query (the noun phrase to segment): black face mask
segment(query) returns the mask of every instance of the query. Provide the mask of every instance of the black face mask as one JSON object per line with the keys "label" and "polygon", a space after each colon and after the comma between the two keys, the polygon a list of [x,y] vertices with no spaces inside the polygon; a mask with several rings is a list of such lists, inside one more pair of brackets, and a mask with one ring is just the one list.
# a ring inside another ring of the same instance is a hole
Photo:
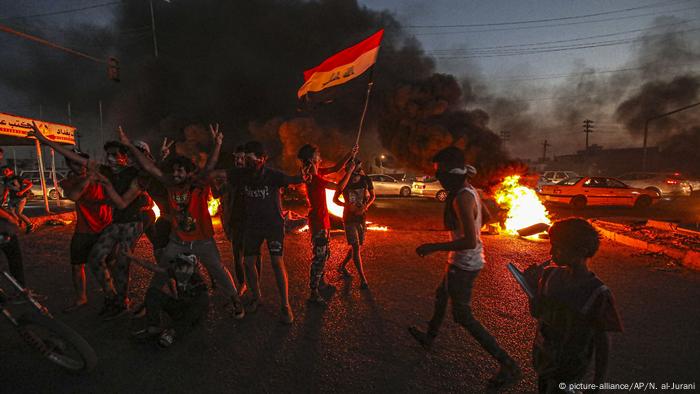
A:
{"label": "black face mask", "polygon": [[444,189],[450,193],[454,193],[463,187],[466,178],[466,174],[455,174],[444,171],[439,171],[435,174],[438,180]]}

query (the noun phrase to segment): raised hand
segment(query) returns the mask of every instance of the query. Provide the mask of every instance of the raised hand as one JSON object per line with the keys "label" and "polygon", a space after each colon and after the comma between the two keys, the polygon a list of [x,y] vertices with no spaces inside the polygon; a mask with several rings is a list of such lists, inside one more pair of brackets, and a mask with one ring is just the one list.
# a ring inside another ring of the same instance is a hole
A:
{"label": "raised hand", "polygon": [[168,141],[167,137],[164,138],[160,151],[161,153],[161,159],[165,159],[170,153],[170,149],[175,142],[175,140]]}
{"label": "raised hand", "polygon": [[127,146],[131,144],[131,142],[129,138],[126,134],[121,126],[118,126],[117,132],[118,134],[119,140],[122,144],[127,145]]}
{"label": "raised hand", "polygon": [[46,138],[40,130],[34,121],[32,121],[32,129],[29,131],[27,135],[35,138],[40,141],[44,141],[47,139]]}
{"label": "raised hand", "polygon": [[211,131],[212,138],[215,142],[217,145],[221,145],[223,141],[223,135],[224,134],[219,131],[219,125],[220,124],[216,123],[214,125],[210,124],[209,127],[210,133]]}

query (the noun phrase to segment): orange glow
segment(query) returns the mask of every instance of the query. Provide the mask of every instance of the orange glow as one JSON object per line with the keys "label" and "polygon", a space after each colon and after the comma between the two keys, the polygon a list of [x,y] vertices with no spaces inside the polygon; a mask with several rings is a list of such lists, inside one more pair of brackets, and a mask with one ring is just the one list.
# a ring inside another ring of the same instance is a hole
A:
{"label": "orange glow", "polygon": [[152,209],[153,213],[154,212],[156,219],[160,217],[160,210],[158,206],[154,202]]}
{"label": "orange glow", "polygon": [[[333,202],[333,197],[335,193],[335,190],[326,189],[326,200],[329,213],[337,217],[342,218],[344,209],[345,208]],[[341,195],[339,200],[343,201],[343,197]]]}
{"label": "orange glow", "polygon": [[216,198],[214,198],[210,193],[208,201],[208,209],[210,216],[215,216],[218,212],[220,204],[220,199]]}
{"label": "orange glow", "polygon": [[498,204],[508,209],[508,216],[505,222],[505,228],[501,230],[508,234],[517,235],[517,230],[536,224],[541,223],[550,224],[549,214],[534,190],[519,184],[520,175],[507,176],[495,192],[495,198]]}
{"label": "orange glow", "polygon": [[366,227],[368,231],[389,231],[388,227],[386,226],[370,225]]}
{"label": "orange glow", "polygon": [[302,227],[296,230],[296,233],[301,233],[305,232],[309,230],[309,225],[307,224]]}

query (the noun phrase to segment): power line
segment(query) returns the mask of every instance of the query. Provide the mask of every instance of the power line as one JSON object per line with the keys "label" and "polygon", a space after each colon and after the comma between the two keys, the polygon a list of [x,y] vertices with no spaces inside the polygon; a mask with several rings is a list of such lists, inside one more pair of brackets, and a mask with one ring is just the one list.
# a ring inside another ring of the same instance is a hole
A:
{"label": "power line", "polygon": [[78,12],[109,6],[116,5],[121,3],[121,1],[113,1],[111,2],[88,6],[83,7],[52,12],[36,14],[16,16],[6,17],[0,17],[0,20],[11,20],[16,19],[35,18],[52,16]]}
{"label": "power line", "polygon": [[504,26],[513,25],[550,22],[567,20],[580,19],[626,12],[635,11],[640,9],[664,7],[672,3],[682,3],[690,1],[688,0],[681,0],[679,1],[665,2],[629,8],[582,15],[562,17],[533,20],[502,22],[485,23],[475,24],[434,25],[413,25],[403,26],[406,28],[445,28],[468,27]]}
{"label": "power line", "polygon": [[680,9],[670,10],[659,14],[659,12],[609,18],[605,18],[596,20],[547,24],[536,26],[529,26],[511,27],[491,29],[484,29],[474,30],[458,31],[416,32],[411,34],[417,36],[443,35],[476,33],[506,31],[525,30],[552,27],[567,26],[596,23],[611,21],[617,21],[627,19],[631,19],[649,16],[664,14],[668,15],[674,13],[698,9],[700,6],[694,6]]}
{"label": "power line", "polygon": [[[648,35],[644,37],[603,41],[567,46],[554,46],[517,50],[491,50],[475,51],[475,53],[467,55],[443,56],[436,56],[437,59],[458,59],[481,58],[498,57],[536,54],[556,52],[614,46],[629,44],[641,41],[650,38]],[[678,33],[687,33],[699,31],[700,28],[678,31]],[[660,36],[665,34],[654,35]]]}
{"label": "power line", "polygon": [[[545,80],[566,78],[576,76],[625,72],[642,70],[654,64],[656,62],[650,62],[641,66],[616,69],[601,70],[597,71],[593,70],[575,73],[539,75],[527,76],[521,76],[505,77],[500,79],[496,78],[487,78],[490,82],[499,81],[522,81]],[[676,68],[690,66],[697,64],[700,64],[700,61],[696,62],[674,64],[665,66],[661,69]]]}
{"label": "power line", "polygon": [[626,34],[647,31],[672,26],[676,26],[698,20],[698,18],[662,25],[654,26],[649,28],[629,30],[621,32],[598,35],[562,40],[549,41],[530,43],[526,43],[506,45],[486,47],[464,48],[459,48],[451,49],[447,48],[443,49],[434,49],[426,52],[432,54],[437,54],[443,52],[451,53],[450,52],[470,51],[485,49],[498,49],[513,48],[533,46],[553,44],[571,42],[582,41],[590,39],[604,38],[609,37]]}

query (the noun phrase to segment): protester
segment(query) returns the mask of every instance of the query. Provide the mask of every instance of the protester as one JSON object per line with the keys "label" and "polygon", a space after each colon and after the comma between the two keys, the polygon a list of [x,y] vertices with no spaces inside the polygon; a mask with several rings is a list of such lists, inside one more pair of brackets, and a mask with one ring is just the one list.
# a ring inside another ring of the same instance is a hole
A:
{"label": "protester", "polygon": [[26,233],[30,233],[33,229],[33,225],[30,219],[25,215],[23,213],[27,200],[27,196],[34,183],[29,180],[15,174],[13,169],[8,166],[3,166],[1,169],[3,177],[4,189],[2,200],[2,205],[7,204],[8,208],[20,221],[26,225]]}
{"label": "protester", "polygon": [[500,365],[500,370],[489,382],[489,389],[499,389],[516,383],[521,378],[522,373],[516,362],[499,346],[493,337],[474,316],[471,307],[473,284],[485,262],[482,244],[479,233],[482,223],[486,221],[489,215],[482,203],[477,192],[469,182],[469,176],[476,174],[472,166],[466,166],[463,151],[455,147],[448,147],[437,153],[433,159],[436,166],[436,175],[442,186],[449,194],[445,202],[444,219],[445,226],[450,232],[450,242],[423,244],[416,249],[416,253],[422,257],[441,251],[449,251],[446,274],[436,292],[435,308],[426,333],[415,327],[409,327],[409,332],[424,348],[429,349],[437,335],[444,318],[448,302],[452,301],[454,321],[463,326]]}
{"label": "protester", "polygon": [[127,147],[116,141],[108,141],[104,146],[107,157],[107,165],[100,165],[76,154],[63,146],[46,138],[34,123],[33,130],[29,134],[70,160],[84,166],[104,185],[104,189],[114,206],[111,224],[103,230],[97,242],[92,249],[88,257],[88,265],[99,283],[105,295],[103,307],[99,314],[106,320],[116,319],[129,311],[128,287],[129,283],[129,262],[122,253],[116,253],[116,263],[112,266],[108,266],[106,258],[115,251],[133,250],[143,232],[142,211],[149,204],[150,198],[146,195],[138,176],[140,171],[129,164]]}
{"label": "protester", "polygon": [[[155,164],[136,149],[121,128],[119,129],[120,141],[129,148],[144,170],[167,187],[171,216],[171,233],[169,242],[160,256],[159,264],[163,267],[182,253],[192,253],[202,261],[209,274],[222,288],[232,305],[234,318],[241,319],[246,315],[231,275],[221,262],[220,255],[213,238],[214,230],[208,208],[208,199],[211,187],[209,176],[218,159],[223,138],[223,134],[219,132],[218,127],[209,126],[215,142],[214,150],[209,157],[208,162],[204,170],[200,172],[191,159],[181,156],[175,157],[171,162],[172,174],[165,174]],[[159,289],[167,278],[161,274],[155,274],[149,287]],[[148,313],[148,303],[146,307]]]}
{"label": "protester", "polygon": [[[168,291],[152,287],[148,289],[145,299],[148,326],[144,329],[137,331],[133,335],[136,339],[145,340],[157,337],[159,347],[170,347],[177,336],[181,336],[193,328],[206,314],[209,303],[207,287],[201,276],[200,262],[196,254],[180,253],[168,262],[168,266],[162,266],[151,264],[129,254],[132,262],[157,274],[168,276]],[[163,314],[170,318],[171,323],[166,325],[162,321]]]}
{"label": "protester", "polygon": [[26,286],[23,262],[23,258],[18,237],[19,228],[16,217],[5,209],[0,207],[0,251],[4,254],[7,261],[10,274],[23,286]]}
{"label": "protester", "polygon": [[[366,231],[366,212],[375,200],[374,186],[371,180],[362,169],[362,162],[356,159],[349,162],[346,166],[346,174],[337,186],[333,199],[335,203],[343,207],[343,218],[344,230],[348,244],[350,247],[338,270],[344,276],[349,278],[350,274],[346,267],[348,261],[353,260],[361,282],[360,289],[368,289],[368,283],[364,271],[361,256],[360,249],[364,242]],[[343,201],[339,200],[342,194]]]}
{"label": "protester", "polygon": [[525,276],[536,285],[535,297],[531,302],[531,314],[538,320],[533,351],[534,368],[538,376],[538,388],[540,393],[568,392],[560,387],[583,382],[589,365],[595,358],[594,383],[599,385],[605,382],[610,351],[609,332],[622,332],[623,328],[611,291],[587,266],[598,250],[600,242],[598,233],[588,221],[578,218],[572,218],[555,222],[549,230],[552,260],[558,266],[533,265],[525,271]]}
{"label": "protester", "polygon": [[243,243],[246,278],[251,294],[247,310],[252,313],[258,309],[261,301],[259,274],[257,263],[260,258],[263,243],[267,244],[280,298],[281,314],[281,323],[290,324],[295,320],[289,301],[287,272],[283,260],[285,228],[281,205],[281,194],[280,189],[287,186],[304,182],[303,175],[290,176],[266,166],[268,157],[259,141],[249,141],[244,145],[246,168],[233,168],[226,170],[218,170],[211,175],[216,178],[224,178],[235,187],[242,187],[244,198],[245,214]]}
{"label": "protester", "polygon": [[[245,199],[242,186],[223,181],[213,194],[215,198],[220,198],[221,203],[220,208],[220,215],[224,231],[232,247],[234,273],[238,284],[239,294],[242,295],[247,291],[248,287],[245,273],[244,252],[244,240],[246,231],[245,224]],[[233,155],[233,159],[234,168],[241,169],[245,168],[245,150],[243,145],[239,145]],[[261,275],[262,263],[261,256],[257,256],[255,264],[256,269],[259,277]]]}
{"label": "protester", "polygon": [[310,294],[309,301],[320,304],[326,304],[319,291],[319,286],[324,278],[325,265],[330,256],[330,219],[326,199],[326,189],[334,189],[338,186],[323,177],[339,171],[357,154],[359,147],[355,146],[343,159],[331,167],[320,168],[321,160],[320,151],[316,145],[306,144],[299,149],[297,157],[302,163],[302,167],[309,176],[305,182],[307,197],[310,208],[308,217],[312,248],[312,260],[310,268]]}
{"label": "protester", "polygon": [[[86,281],[84,266],[87,262],[89,254],[99,238],[101,233],[112,221],[112,208],[108,203],[107,195],[102,185],[96,181],[94,176],[87,173],[87,167],[66,158],[67,164],[71,171],[66,179],[61,182],[61,186],[67,198],[75,202],[77,221],[75,229],[70,245],[70,258],[73,284],[76,295],[76,300],[62,311],[67,313],[74,311],[87,304]],[[89,155],[79,152],[75,152],[82,157],[89,160]]]}

